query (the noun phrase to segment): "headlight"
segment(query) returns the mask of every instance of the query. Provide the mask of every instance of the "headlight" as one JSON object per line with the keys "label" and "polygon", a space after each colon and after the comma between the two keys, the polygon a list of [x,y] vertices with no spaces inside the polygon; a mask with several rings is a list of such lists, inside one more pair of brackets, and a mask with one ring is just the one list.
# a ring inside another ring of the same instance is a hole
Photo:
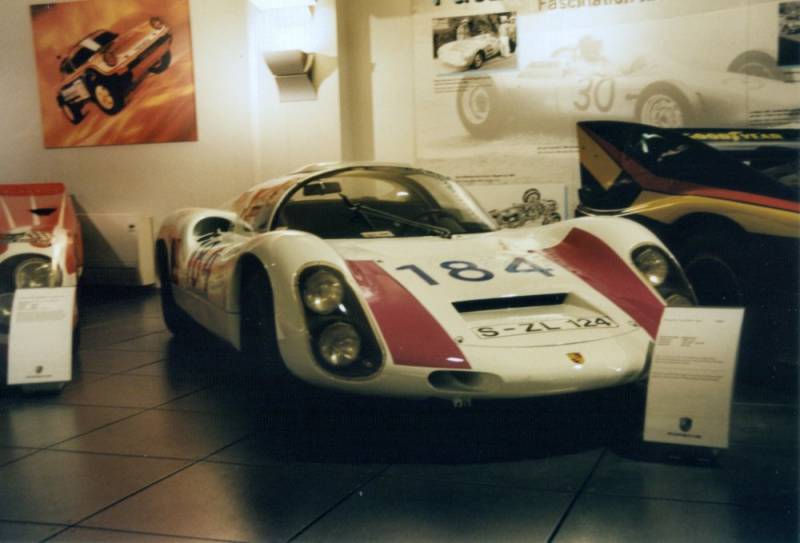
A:
{"label": "headlight", "polygon": [[337,322],[326,327],[319,337],[318,344],[320,354],[325,361],[332,366],[338,368],[343,368],[349,366],[359,359],[361,348],[361,342],[359,334],[353,326],[344,322]]}
{"label": "headlight", "polygon": [[344,293],[344,288],[341,280],[337,275],[329,271],[324,270],[320,270],[315,272],[306,279],[302,285],[301,292],[304,304],[307,308],[315,313],[324,315],[332,312],[341,304]]}
{"label": "headlight", "polygon": [[693,301],[688,297],[682,294],[678,293],[670,294],[666,299],[666,305],[673,307],[691,307],[695,305]]}
{"label": "headlight", "polygon": [[39,288],[60,286],[61,282],[61,275],[59,270],[53,266],[50,260],[42,257],[32,257],[24,260],[16,266],[13,277],[15,288]]}
{"label": "headlight", "polygon": [[634,263],[640,271],[655,288],[662,285],[667,278],[670,268],[668,257],[663,251],[653,246],[649,246],[637,251],[634,255]]}

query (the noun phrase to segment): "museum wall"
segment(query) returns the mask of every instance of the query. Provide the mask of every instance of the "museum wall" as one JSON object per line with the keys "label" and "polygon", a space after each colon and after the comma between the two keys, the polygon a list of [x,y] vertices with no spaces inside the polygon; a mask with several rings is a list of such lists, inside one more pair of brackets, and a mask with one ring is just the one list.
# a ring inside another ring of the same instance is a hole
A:
{"label": "museum wall", "polygon": [[[191,42],[193,53],[197,133],[197,141],[151,144],[95,146],[45,149],[32,39],[31,0],[4,0],[0,5],[0,44],[6,53],[0,57],[0,117],[4,126],[0,141],[0,182],[64,181],[84,211],[95,213],[138,212],[152,215],[157,226],[165,215],[176,208],[190,206],[218,206],[254,183],[313,161],[341,159],[335,0],[320,0],[308,31],[316,37],[310,46],[319,54],[314,72],[318,89],[317,100],[306,102],[280,103],[275,83],[264,62],[264,32],[268,30],[262,13],[246,0],[190,0]],[[98,110],[89,114],[104,117]]]}
{"label": "museum wall", "polygon": [[157,220],[178,206],[207,206],[227,199],[254,181],[253,121],[249,112],[252,99],[249,82],[248,37],[246,31],[247,4],[246,0],[222,2],[192,1],[190,5],[198,136],[198,142],[192,142],[51,149],[43,148],[40,110],[32,48],[30,0],[6,0],[0,6],[0,45],[6,53],[0,56],[0,70],[3,74],[0,111],[4,129],[0,149],[0,180],[6,182],[63,181],[75,196],[79,206],[88,212],[141,212],[153,215]]}
{"label": "museum wall", "polygon": [[414,101],[412,4],[410,0],[347,0],[339,2],[340,20],[339,26],[342,80],[342,131],[344,135],[343,153],[347,160],[382,160],[408,162],[414,162]]}
{"label": "museum wall", "polygon": [[[304,7],[283,9],[261,10],[250,4],[249,17],[253,84],[257,98],[254,102],[253,116],[258,121],[253,135],[256,148],[256,179],[261,180],[282,175],[306,164],[317,162],[336,161],[341,159],[342,140],[340,116],[340,82],[337,37],[336,0],[319,0],[312,10]],[[266,67],[265,56],[270,50],[298,49],[315,54],[312,72],[312,82],[316,90],[316,99],[310,100],[282,102],[275,79]]]}

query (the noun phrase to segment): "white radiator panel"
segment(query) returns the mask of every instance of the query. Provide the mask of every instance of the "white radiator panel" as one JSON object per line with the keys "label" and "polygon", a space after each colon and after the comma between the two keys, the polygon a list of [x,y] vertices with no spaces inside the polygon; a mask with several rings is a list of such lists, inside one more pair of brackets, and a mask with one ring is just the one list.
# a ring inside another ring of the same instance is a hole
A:
{"label": "white radiator panel", "polygon": [[93,213],[78,215],[81,225],[84,244],[84,268],[82,281],[87,284],[104,285],[126,285],[135,286],[150,285],[155,283],[153,247],[153,231],[151,217],[141,214],[112,214]]}

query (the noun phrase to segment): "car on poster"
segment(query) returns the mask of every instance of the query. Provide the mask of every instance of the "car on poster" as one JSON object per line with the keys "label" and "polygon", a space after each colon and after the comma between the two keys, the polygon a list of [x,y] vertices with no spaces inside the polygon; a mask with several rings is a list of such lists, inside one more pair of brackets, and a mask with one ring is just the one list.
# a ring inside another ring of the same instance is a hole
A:
{"label": "car on poster", "polygon": [[494,34],[487,32],[475,36],[446,43],[438,49],[437,56],[441,61],[450,66],[463,69],[480,69],[486,61],[500,54],[500,38]]}
{"label": "car on poster", "polygon": [[[659,55],[639,55],[625,62],[612,62],[604,55],[602,41],[585,35],[575,46],[557,48],[548,59],[532,62],[517,73],[494,73],[479,77],[472,75],[464,77],[456,95],[457,112],[462,125],[473,136],[487,138],[501,135],[513,117],[530,130],[538,130],[566,119],[581,120],[611,120],[632,121],[662,127],[700,126],[708,123],[741,126],[757,120],[758,111],[767,114],[771,126],[800,122],[797,87],[774,76],[776,60],[759,51],[747,51],[736,56],[727,67],[716,71],[689,67]],[[745,118],[747,110],[756,117]]]}
{"label": "car on poster", "polygon": [[158,235],[156,252],[165,322],[175,334],[192,334],[197,323],[235,346],[258,363],[315,385],[353,393],[406,397],[437,397],[457,401],[476,398],[513,398],[568,393],[634,383],[645,375],[651,346],[665,305],[693,305],[694,295],[675,259],[649,231],[627,220],[602,218],[565,221],[543,226],[501,230],[460,185],[437,173],[403,165],[372,163],[318,164],[258,185],[218,209],[186,208],[166,217]]}
{"label": "car on poster", "polygon": [[158,16],[147,20],[120,34],[105,30],[96,30],[85,36],[65,53],[59,64],[62,82],[56,98],[60,109],[72,124],[79,124],[85,116],[84,107],[88,102],[94,102],[100,110],[109,115],[114,115],[123,109],[127,97],[148,73],[160,73],[167,69],[171,61],[170,47],[172,36],[169,28]]}
{"label": "car on poster", "polygon": [[83,263],[83,248],[80,228],[71,199],[62,183],[41,183],[37,184],[0,184],[0,205],[4,211],[0,215],[0,343],[7,345],[14,293],[18,289],[68,286],[77,286]]}
{"label": "car on poster", "polygon": [[716,306],[747,306],[756,327],[764,328],[758,340],[777,335],[776,330],[785,330],[794,337],[798,328],[798,310],[800,295],[800,130],[778,129],[664,129],[631,123],[611,122],[583,122],[578,124],[581,170],[580,204],[576,213],[585,216],[623,216],[640,222],[657,234],[679,259],[702,304]]}

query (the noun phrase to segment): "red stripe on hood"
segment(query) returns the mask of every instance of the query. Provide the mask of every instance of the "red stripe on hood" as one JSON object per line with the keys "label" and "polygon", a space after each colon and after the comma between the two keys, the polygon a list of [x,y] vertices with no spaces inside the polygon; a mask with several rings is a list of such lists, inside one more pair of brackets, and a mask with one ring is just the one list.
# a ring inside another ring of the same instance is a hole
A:
{"label": "red stripe on hood", "polygon": [[664,308],[664,303],[643,283],[641,278],[602,240],[579,228],[573,228],[559,244],[543,251],[550,258],[572,272],[623,310],[654,338],[656,335]]}
{"label": "red stripe on hood", "polygon": [[397,281],[373,261],[346,261],[349,269],[360,286],[378,324],[396,365],[454,369],[471,369],[465,357],[456,343],[421,303]]}

